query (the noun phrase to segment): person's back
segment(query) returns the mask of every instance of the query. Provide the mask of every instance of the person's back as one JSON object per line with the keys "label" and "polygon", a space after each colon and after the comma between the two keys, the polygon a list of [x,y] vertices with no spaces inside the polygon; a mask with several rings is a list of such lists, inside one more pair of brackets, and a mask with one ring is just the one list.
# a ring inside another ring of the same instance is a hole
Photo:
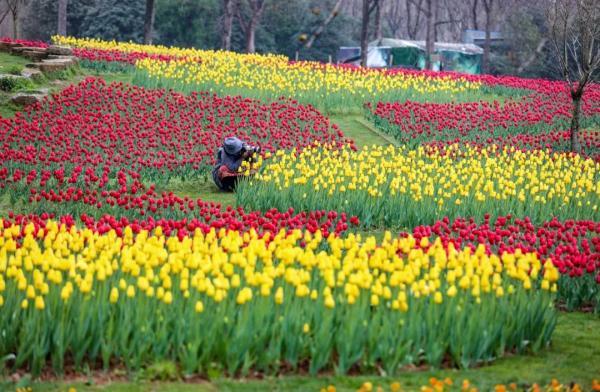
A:
{"label": "person's back", "polygon": [[240,167],[245,157],[243,153],[244,147],[244,143],[239,139],[235,137],[230,137],[224,140],[223,147],[218,148],[215,166],[213,167],[212,174],[214,182],[221,190],[232,191],[235,185],[235,181]]}

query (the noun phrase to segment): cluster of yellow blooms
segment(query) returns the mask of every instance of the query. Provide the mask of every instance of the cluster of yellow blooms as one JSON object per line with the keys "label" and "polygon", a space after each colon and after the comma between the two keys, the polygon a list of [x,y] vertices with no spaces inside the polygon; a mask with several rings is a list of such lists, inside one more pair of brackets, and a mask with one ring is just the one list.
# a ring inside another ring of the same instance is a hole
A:
{"label": "cluster of yellow blooms", "polygon": [[151,78],[166,78],[178,81],[185,85],[200,85],[206,87],[216,86],[236,89],[259,90],[279,96],[287,94],[299,99],[306,95],[318,94],[324,97],[342,92],[346,95],[359,98],[363,101],[367,98],[379,94],[393,93],[399,90],[406,91],[419,95],[423,93],[442,92],[456,93],[466,91],[479,90],[481,83],[469,81],[463,78],[451,76],[433,76],[422,73],[388,73],[377,70],[346,67],[307,61],[291,62],[284,56],[268,54],[240,54],[231,52],[144,45],[92,39],[81,39],[69,37],[54,37],[55,42],[88,49],[113,50],[130,53],[135,52],[170,56],[173,60],[167,61],[150,58],[141,59],[136,63],[137,68],[146,71]]}
{"label": "cluster of yellow blooms", "polygon": [[[473,296],[478,303],[480,295],[500,297],[511,294],[517,289],[532,290],[532,282],[541,279],[541,289],[556,291],[558,271],[549,260],[543,263],[532,253],[487,255],[482,245],[473,252],[468,248],[457,250],[450,245],[446,251],[438,240],[431,244],[425,237],[418,244],[413,237],[393,239],[388,232],[380,244],[372,237],[363,240],[359,235],[340,238],[332,235],[325,240],[318,231],[314,234],[297,230],[290,233],[266,234],[261,238],[255,232],[211,231],[206,235],[199,231],[182,239],[164,236],[159,226],[153,234],[144,231],[134,236],[128,226],[122,238],[111,232],[102,236],[87,229],[79,230],[73,227],[69,230],[49,220],[45,230],[35,231],[31,224],[25,227],[21,246],[16,246],[21,227],[12,226],[0,232],[0,294],[11,280],[22,299],[21,308],[27,308],[31,300],[37,309],[44,309],[44,298],[53,286],[60,288],[60,297],[67,302],[75,292],[87,295],[103,285],[110,285],[106,299],[113,303],[124,297],[147,296],[169,304],[175,300],[201,294],[204,301],[220,302],[230,298],[242,306],[256,296],[272,297],[277,305],[285,302],[286,294],[323,302],[326,307],[334,308],[338,302],[352,304],[365,294],[373,306],[383,305],[402,311],[408,310],[410,298],[431,297],[436,304],[459,294]],[[197,312],[202,312],[205,304],[200,299],[193,304]],[[5,300],[0,295],[0,306]]]}
{"label": "cluster of yellow blooms", "polygon": [[[528,387],[520,387],[517,383],[503,384],[498,384],[494,386],[493,391],[498,392],[518,391],[537,392],[547,391],[548,392],[582,392],[581,386],[576,383],[568,385],[562,384],[554,378],[548,385],[544,386],[535,383]],[[428,384],[420,387],[421,392],[441,392],[454,390],[464,392],[476,392],[480,390],[467,379],[465,379],[458,385],[450,378],[439,379],[435,377],[431,377]],[[372,382],[366,381],[358,388],[358,392],[383,392],[386,390],[393,392],[400,392],[404,390],[399,382],[393,382],[389,384],[389,388],[385,389],[380,386],[374,387]],[[333,384],[321,389],[321,392],[336,392],[336,388]],[[600,382],[596,380],[592,381],[592,391],[600,391]]]}
{"label": "cluster of yellow blooms", "polygon": [[[478,211],[493,212],[505,205],[516,211],[523,208],[523,216],[560,215],[563,208],[569,208],[571,213],[581,212],[581,218],[589,219],[599,214],[600,194],[600,163],[576,156],[554,154],[541,151],[524,152],[512,149],[499,150],[494,146],[481,150],[475,148],[452,146],[444,153],[421,147],[413,150],[403,147],[366,147],[357,152],[347,149],[329,149],[318,147],[304,149],[301,153],[278,151],[274,159],[267,161],[262,172],[249,184],[248,201],[251,207],[261,208],[260,201],[263,195],[282,209],[273,193],[287,191],[281,198],[282,203],[292,200],[305,208],[341,209],[360,216],[363,208],[375,203],[394,204],[394,200],[408,209],[419,209],[419,205],[446,211],[453,208],[461,211],[466,216],[476,216]],[[243,190],[237,197],[244,198]],[[394,214],[391,209],[385,213]]]}

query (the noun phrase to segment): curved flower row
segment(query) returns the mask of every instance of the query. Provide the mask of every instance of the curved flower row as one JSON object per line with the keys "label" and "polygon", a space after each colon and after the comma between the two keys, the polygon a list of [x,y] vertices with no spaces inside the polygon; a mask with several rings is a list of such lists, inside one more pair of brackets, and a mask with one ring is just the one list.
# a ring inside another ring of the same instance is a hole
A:
{"label": "curved flower row", "polygon": [[488,213],[495,217],[511,213],[517,216],[530,217],[536,224],[554,217],[597,220],[600,216],[600,163],[576,155],[552,154],[541,151],[523,152],[513,149],[498,149],[494,146],[480,150],[467,147],[452,146],[444,152],[420,147],[414,150],[389,146],[364,148],[358,152],[314,147],[308,148],[299,153],[278,152],[255,178],[241,183],[236,192],[238,203],[256,209],[293,207],[302,210],[311,210],[317,207],[341,211],[358,216],[363,224],[388,227],[414,227],[420,224],[429,224],[445,216],[453,219],[460,216],[473,217],[480,220]]}
{"label": "curved flower row", "polygon": [[196,217],[177,220],[173,219],[155,218],[151,215],[142,219],[132,219],[122,216],[103,215],[96,219],[88,213],[82,213],[77,219],[70,215],[57,216],[51,213],[45,212],[38,215],[34,214],[22,215],[10,212],[6,218],[0,220],[0,228],[8,228],[14,225],[18,225],[22,228],[21,236],[25,235],[24,229],[28,224],[33,224],[36,233],[44,228],[49,220],[55,219],[60,225],[64,225],[68,229],[79,225],[99,234],[103,234],[113,231],[121,237],[127,227],[136,235],[142,231],[152,231],[159,227],[166,236],[176,235],[180,239],[198,230],[206,234],[212,229],[225,232],[230,230],[244,232],[253,230],[261,235],[267,232],[276,233],[283,231],[288,233],[294,230],[304,230],[313,234],[319,231],[326,237],[332,234],[338,236],[347,231],[349,227],[353,227],[359,224],[358,218],[352,217],[348,218],[345,213],[338,213],[334,211],[326,211],[296,212],[291,208],[283,212],[273,209],[262,213],[255,211],[246,213],[242,207],[234,208],[230,206],[222,208],[217,203],[200,202]]}
{"label": "curved flower row", "polygon": [[[500,146],[517,146],[530,149],[551,149],[559,151],[568,150],[570,145],[570,134],[568,127],[571,116],[571,104],[569,94],[561,93],[550,95],[535,93],[522,98],[501,103],[497,102],[444,103],[394,102],[379,102],[374,106],[367,104],[368,114],[378,126],[401,142],[410,146],[423,145],[436,145],[441,146],[457,143],[465,143],[482,146],[492,144]],[[582,113],[587,118],[583,121],[591,127],[600,115],[600,88],[592,84],[588,90],[582,106]],[[600,159],[600,135],[597,131],[583,131],[580,136],[580,144],[592,155]]]}
{"label": "curved flower row", "polygon": [[214,161],[215,152],[226,136],[235,135],[261,145],[266,150],[298,148],[316,143],[333,143],[338,146],[354,143],[314,108],[300,105],[293,101],[283,100],[266,104],[258,101],[239,97],[220,97],[207,93],[196,93],[189,96],[162,90],[152,90],[116,83],[108,84],[101,79],[89,78],[79,84],[70,86],[54,97],[39,104],[28,106],[25,112],[0,122],[0,135],[4,143],[0,156],[0,163],[12,162],[44,168],[67,163],[78,165],[128,167],[135,171],[145,170],[158,172],[167,170],[172,174],[179,169],[182,177],[189,175],[196,176],[198,169],[207,169]]}
{"label": "curved flower row", "polygon": [[49,357],[56,372],[61,370],[67,355],[79,367],[83,362],[101,360],[105,366],[116,360],[135,370],[156,357],[177,358],[186,373],[202,372],[215,362],[223,365],[230,374],[246,373],[251,367],[261,371],[276,371],[284,360],[294,369],[300,362],[309,361],[311,374],[334,364],[341,374],[360,361],[372,365],[379,364],[392,375],[402,363],[426,362],[437,367],[447,355],[456,366],[467,367],[502,354],[506,350],[538,349],[548,344],[557,316],[551,304],[560,274],[550,261],[540,261],[534,253],[486,255],[484,246],[459,250],[411,237],[377,241],[372,237],[362,240],[352,234],[345,239],[297,230],[260,236],[252,229],[246,233],[197,230],[181,238],[164,236],[161,227],[135,235],[130,227],[125,227],[121,238],[113,230],[104,235],[48,221],[43,229],[32,224],[0,228],[0,325],[6,336],[0,342],[0,356],[16,352],[16,366],[29,365],[36,375]]}

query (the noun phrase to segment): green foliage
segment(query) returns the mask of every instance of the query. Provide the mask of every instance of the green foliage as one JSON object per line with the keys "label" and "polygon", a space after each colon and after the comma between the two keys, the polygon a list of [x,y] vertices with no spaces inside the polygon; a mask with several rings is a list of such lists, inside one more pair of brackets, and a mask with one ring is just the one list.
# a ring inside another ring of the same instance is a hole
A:
{"label": "green foliage", "polygon": [[146,368],[143,372],[143,378],[148,380],[155,381],[174,381],[179,379],[179,371],[176,364],[171,361],[161,361],[152,364]]}
{"label": "green foliage", "polygon": [[[504,25],[503,33],[506,40],[506,47],[501,50],[491,51],[491,63],[493,67],[493,73],[505,74],[536,78],[540,77],[553,79],[560,78],[551,49],[551,43],[547,40],[538,53],[538,46],[549,34],[546,22],[545,10],[535,6],[528,6],[520,9],[516,12],[509,14]],[[522,64],[529,63],[521,69]]]}
{"label": "green foliage", "polygon": [[[357,28],[355,23],[347,17],[339,14],[328,26],[310,49],[305,49],[300,39],[303,35],[309,36],[328,15],[333,5],[333,0],[319,2],[319,12],[315,12],[315,2],[310,0],[287,1],[269,0],[256,33],[256,47],[258,52],[270,52],[281,53],[293,58],[298,50],[302,59],[327,60],[329,55],[334,55],[340,45],[348,45]],[[220,45],[221,7],[219,0],[157,0],[155,25],[154,30],[154,43],[173,46],[218,49]],[[143,34],[145,0],[122,1],[118,0],[70,0],[68,7],[68,22],[67,31],[69,35],[79,37],[94,37],[112,40],[141,42]],[[24,36],[30,39],[49,41],[51,36],[56,33],[57,5],[56,0],[38,0],[36,7],[32,7],[24,22]],[[232,50],[245,51],[245,39],[238,22],[234,20],[232,40]]]}
{"label": "green foliage", "polygon": [[219,23],[220,13],[218,0],[158,0],[156,6],[155,37],[156,35],[155,43],[160,44],[182,47],[218,48],[220,42],[219,33]]}
{"label": "green foliage", "polygon": [[322,22],[326,18],[333,7],[334,1],[322,1],[317,4],[312,1],[302,0],[291,2],[273,1],[270,6],[266,8],[261,29],[257,31],[257,51],[262,52],[277,52],[294,59],[295,52],[299,50],[299,58],[326,61],[329,55],[334,56],[339,46],[352,44],[350,38],[355,26],[349,18],[340,14],[328,25],[322,35],[315,40],[312,48],[308,49],[304,48],[304,44],[301,40],[301,36],[309,36]]}
{"label": "green foliage", "polygon": [[35,87],[34,83],[30,80],[26,78],[14,77],[7,76],[0,78],[0,90],[7,92],[10,92],[31,89]]}
{"label": "green foliage", "polygon": [[[23,29],[23,33],[26,38],[31,39],[45,41],[49,41],[51,36],[57,33],[57,24],[58,2],[55,0],[35,0],[35,6],[29,7],[28,13],[24,15]],[[99,0],[69,0],[68,4],[67,33],[74,36],[80,36],[85,33],[82,30],[82,24],[88,18],[88,14],[92,14],[96,8],[98,3],[103,3]],[[130,2],[121,2],[125,4]]]}
{"label": "green foliage", "polygon": [[23,66],[16,64],[12,64],[7,67],[6,70],[7,73],[13,75],[21,75],[22,69],[23,71]]}
{"label": "green foliage", "polygon": [[94,37],[109,40],[142,42],[143,33],[145,6],[145,0],[131,0],[126,2],[118,0],[104,0],[102,1],[96,1],[96,6],[89,10],[80,28],[79,35],[87,37]]}

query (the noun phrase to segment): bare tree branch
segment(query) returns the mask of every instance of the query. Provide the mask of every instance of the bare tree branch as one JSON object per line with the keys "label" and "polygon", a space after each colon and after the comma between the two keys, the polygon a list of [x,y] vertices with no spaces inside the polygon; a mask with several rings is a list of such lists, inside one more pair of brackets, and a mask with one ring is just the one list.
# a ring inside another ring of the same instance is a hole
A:
{"label": "bare tree branch", "polygon": [[345,0],[337,0],[332,10],[329,14],[327,18],[323,21],[311,35],[304,45],[305,48],[311,48],[315,41],[323,32],[329,23],[331,23],[338,14],[344,1]]}

